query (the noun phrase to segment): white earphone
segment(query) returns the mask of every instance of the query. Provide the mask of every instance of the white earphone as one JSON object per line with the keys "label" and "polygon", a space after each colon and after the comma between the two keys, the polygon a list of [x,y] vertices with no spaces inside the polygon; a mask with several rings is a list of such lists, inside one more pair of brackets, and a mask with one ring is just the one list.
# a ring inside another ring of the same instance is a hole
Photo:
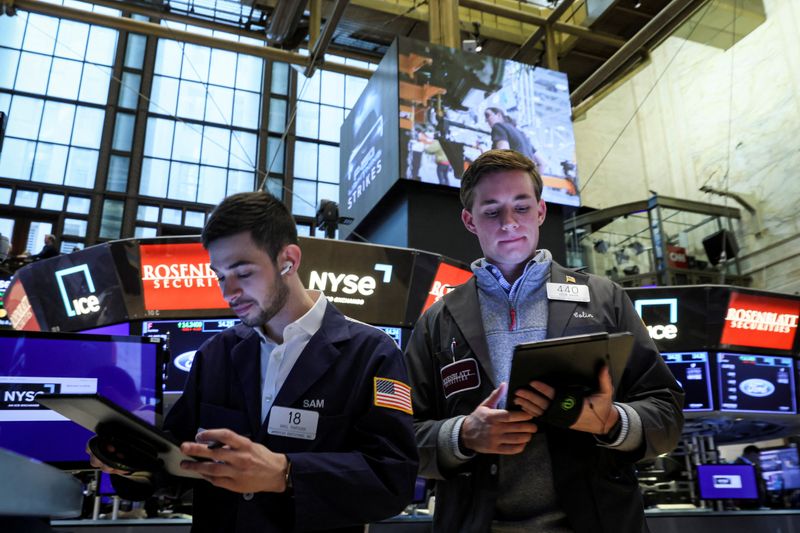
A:
{"label": "white earphone", "polygon": [[290,262],[286,262],[282,270],[280,271],[280,275],[284,275],[288,273],[292,267],[294,263]]}

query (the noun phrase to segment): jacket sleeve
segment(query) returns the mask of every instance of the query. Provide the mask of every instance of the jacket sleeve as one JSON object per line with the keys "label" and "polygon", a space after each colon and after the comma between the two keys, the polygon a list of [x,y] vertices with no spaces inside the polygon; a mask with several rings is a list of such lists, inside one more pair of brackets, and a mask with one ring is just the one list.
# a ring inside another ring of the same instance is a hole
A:
{"label": "jacket sleeve", "polygon": [[618,389],[616,400],[635,410],[642,422],[643,442],[639,448],[631,452],[634,461],[659,455],[673,450],[679,441],[683,425],[683,411],[684,393],[663,360],[627,295],[615,284],[613,298],[619,331],[630,331],[635,336],[631,356]]}
{"label": "jacket sleeve", "polygon": [[296,529],[303,530],[323,527],[333,529],[356,523],[372,522],[399,514],[412,499],[418,464],[418,457],[413,435],[411,414],[392,408],[376,406],[374,396],[374,377],[382,377],[408,384],[408,376],[402,356],[392,340],[383,335],[371,358],[369,367],[350,384],[341,384],[345,387],[359,387],[358,402],[362,406],[351,422],[347,438],[351,450],[342,452],[287,453],[291,466]]}

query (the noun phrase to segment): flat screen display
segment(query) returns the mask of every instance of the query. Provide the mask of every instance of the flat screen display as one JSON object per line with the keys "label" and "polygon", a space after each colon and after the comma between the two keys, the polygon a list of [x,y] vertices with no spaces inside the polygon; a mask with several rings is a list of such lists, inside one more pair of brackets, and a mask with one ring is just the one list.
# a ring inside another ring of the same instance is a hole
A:
{"label": "flat screen display", "polygon": [[790,353],[794,344],[800,315],[800,299],[779,297],[735,291],[731,293],[720,340],[720,344],[728,346],[741,346],[779,350]]}
{"label": "flat screen display", "polygon": [[719,352],[717,356],[717,373],[719,388],[720,411],[791,414],[797,414],[796,401],[794,367],[792,358],[765,355],[742,354]]}
{"label": "flat screen display", "polygon": [[65,467],[82,467],[89,463],[84,447],[91,436],[90,432],[52,411],[42,407],[35,401],[39,393],[98,393],[154,425],[160,412],[161,392],[161,366],[163,359],[163,343],[157,340],[117,336],[0,331],[0,447],[46,462]]}
{"label": "flat screen display", "polygon": [[711,385],[711,377],[709,371],[709,352],[675,352],[661,354],[670,370],[685,392],[685,398],[684,411],[713,411]]}
{"label": "flat screen display", "polygon": [[702,499],[758,499],[758,491],[757,487],[755,469],[752,465],[738,464],[702,464],[697,466],[697,475],[700,497]]}
{"label": "flat screen display", "polygon": [[166,368],[166,375],[164,379],[164,392],[182,392],[192,364],[196,350],[208,339],[220,332],[239,323],[239,319],[231,318],[224,318],[220,319],[198,319],[143,321],[141,334],[148,337],[159,337],[165,340],[170,360]]}
{"label": "flat screen display", "polygon": [[780,447],[782,448],[762,449],[759,453],[759,461],[762,471],[762,475],[766,483],[767,490],[774,491],[778,491],[796,489],[800,489],[800,462],[798,459],[798,449],[795,447]]}
{"label": "flat screen display", "polygon": [[402,349],[402,332],[401,328],[397,327],[381,326],[375,326],[383,331],[392,338],[400,349]]}

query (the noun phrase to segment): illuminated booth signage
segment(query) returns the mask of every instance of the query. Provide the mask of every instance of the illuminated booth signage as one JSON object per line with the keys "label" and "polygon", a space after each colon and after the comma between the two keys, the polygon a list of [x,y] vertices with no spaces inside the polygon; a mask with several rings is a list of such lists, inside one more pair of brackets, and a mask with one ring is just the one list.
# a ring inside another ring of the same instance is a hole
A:
{"label": "illuminated booth signage", "polygon": [[771,296],[732,292],[730,297],[720,340],[720,344],[732,346],[741,346],[785,350],[791,350],[794,344],[800,311],[800,300],[783,299]]}
{"label": "illuminated booth signage", "polygon": [[446,294],[452,291],[459,285],[463,284],[472,276],[472,272],[443,262],[439,266],[422,310],[422,314],[432,305],[439,300]]}

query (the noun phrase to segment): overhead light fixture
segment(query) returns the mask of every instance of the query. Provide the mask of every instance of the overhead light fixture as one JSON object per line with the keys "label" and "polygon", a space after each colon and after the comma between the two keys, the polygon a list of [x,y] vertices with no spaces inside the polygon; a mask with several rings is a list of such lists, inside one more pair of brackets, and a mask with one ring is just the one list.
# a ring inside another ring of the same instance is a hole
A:
{"label": "overhead light fixture", "polygon": [[622,264],[627,262],[630,260],[630,256],[625,253],[624,248],[621,249],[615,252],[615,258],[617,263],[621,265]]}
{"label": "overhead light fixture", "polygon": [[602,239],[600,240],[595,241],[593,247],[596,252],[603,254],[607,252],[608,250],[608,243]]}
{"label": "overhead light fixture", "polygon": [[632,250],[637,254],[635,255],[639,255],[645,251],[645,247],[644,246],[641,242],[637,241],[633,241],[632,243],[627,246]]}

